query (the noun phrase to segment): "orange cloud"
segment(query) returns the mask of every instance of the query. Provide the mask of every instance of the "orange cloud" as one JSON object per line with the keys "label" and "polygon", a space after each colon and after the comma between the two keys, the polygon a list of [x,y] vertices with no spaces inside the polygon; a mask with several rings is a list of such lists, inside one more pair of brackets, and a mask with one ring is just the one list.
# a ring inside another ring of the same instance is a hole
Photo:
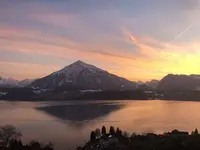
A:
{"label": "orange cloud", "polygon": [[[112,73],[125,77],[131,80],[147,80],[155,78],[160,79],[168,73],[183,73],[187,74],[194,73],[200,73],[200,69],[198,65],[200,54],[198,50],[200,46],[198,40],[188,44],[166,43],[159,41],[151,37],[137,37],[126,30],[123,30],[125,37],[114,37],[114,40],[118,40],[121,42],[128,42],[136,45],[139,55],[135,55],[134,53],[127,53],[125,49],[120,49],[105,40],[101,42],[92,44],[81,43],[77,43],[65,37],[60,37],[36,31],[0,26],[0,43],[1,47],[0,51],[15,51],[23,53],[32,53],[40,55],[50,55],[59,58],[68,59],[66,58],[82,59],[92,63],[96,62],[100,67],[105,69]],[[60,69],[65,66],[60,66],[29,64],[24,64],[16,62],[0,62],[1,71],[1,75],[3,73],[8,75],[17,73],[17,78],[34,77],[40,77],[48,74],[56,70]],[[7,67],[10,70],[5,71]],[[22,70],[28,70],[24,73]],[[39,70],[36,72],[32,70]],[[153,46],[158,45],[160,46]]]}
{"label": "orange cloud", "polygon": [[[141,59],[137,62],[139,70],[138,70],[134,68],[131,72],[129,69],[129,74],[134,71],[136,70],[140,73],[140,78],[146,79],[150,79],[155,78],[159,79],[169,73],[188,74],[199,74],[200,72],[200,68],[198,64],[200,61],[199,62],[200,53],[198,50],[200,47],[200,45],[198,41],[192,41],[194,42],[180,44],[174,43],[166,43],[147,37],[137,38],[129,32],[126,29],[126,32],[123,31],[125,34],[133,44],[137,45],[139,51],[142,55],[141,54]],[[129,76],[129,78],[134,76],[134,74],[133,74]],[[147,60],[145,62],[144,59],[146,56]],[[153,45],[160,45],[157,47],[151,45]],[[127,62],[124,63],[128,64]]]}
{"label": "orange cloud", "polygon": [[21,51],[19,52],[30,53],[35,53],[40,54],[49,55],[66,58],[69,58],[69,56],[79,55],[80,54],[85,57],[90,56],[100,56],[98,57],[102,56],[106,58],[110,58],[127,59],[135,59],[137,58],[133,55],[131,56],[119,51],[119,49],[117,53],[117,49],[113,48],[112,45],[104,45],[104,43],[98,44],[89,44],[91,45],[86,44],[76,43],[72,41],[67,38],[62,38],[55,36],[47,35],[33,31],[21,30],[14,29],[6,27],[1,27],[0,30],[0,35],[1,39],[0,40],[1,48],[0,50]]}

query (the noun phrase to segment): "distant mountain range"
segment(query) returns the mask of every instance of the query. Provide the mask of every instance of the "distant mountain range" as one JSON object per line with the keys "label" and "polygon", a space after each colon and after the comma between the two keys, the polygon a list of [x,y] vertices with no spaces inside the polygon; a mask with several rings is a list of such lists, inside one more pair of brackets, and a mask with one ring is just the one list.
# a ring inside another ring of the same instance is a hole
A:
{"label": "distant mountain range", "polygon": [[147,82],[137,81],[139,82],[130,81],[124,78],[120,77],[117,76],[99,68],[89,64],[83,62],[79,60],[68,66],[45,77],[43,77],[39,79],[25,79],[21,81],[13,79],[14,78],[6,78],[0,77],[0,88],[4,87],[8,88],[25,87],[31,87],[37,89],[64,89],[71,90],[69,89],[86,90],[123,90],[144,89],[156,89],[157,86],[159,82],[158,80],[154,80]]}
{"label": "distant mountain range", "polygon": [[57,91],[82,90],[88,90],[86,91],[93,90],[99,91],[110,90],[133,90],[137,89],[142,90],[147,90],[170,91],[179,91],[193,90],[197,91],[200,90],[200,75],[178,75],[170,74],[166,76],[160,80],[153,80],[146,82],[139,81],[137,82],[133,82],[121,77],[119,77],[104,70],[89,64],[83,62],[79,60],[64,68],[51,74],[46,76],[39,79],[27,79],[20,81],[16,80],[12,78],[6,78],[0,77],[0,88],[21,88],[23,87],[35,89],[42,89],[42,91],[51,90]]}
{"label": "distant mountain range", "polygon": [[0,77],[0,88],[3,87],[9,88],[18,87],[26,87],[27,86],[36,80],[37,79],[26,79],[21,81],[13,79],[14,78],[6,78]]}
{"label": "distant mountain range", "polygon": [[137,87],[136,85],[137,89],[146,90],[156,90],[159,83],[159,80],[153,80],[145,82],[139,81],[136,83]]}
{"label": "distant mountain range", "polygon": [[0,87],[16,87],[18,85],[19,81],[11,78],[6,78],[0,77]]}
{"label": "distant mountain range", "polygon": [[0,88],[0,99],[7,100],[31,100],[35,101],[40,100],[87,100],[100,99],[98,100],[105,99],[111,100],[122,99],[147,99],[146,95],[141,91],[136,91],[136,83],[110,73],[106,71],[89,64],[85,63],[81,61],[77,61],[70,65],[45,77],[35,80],[30,80],[16,81],[12,83],[7,79],[2,79],[0,80],[5,81]]}

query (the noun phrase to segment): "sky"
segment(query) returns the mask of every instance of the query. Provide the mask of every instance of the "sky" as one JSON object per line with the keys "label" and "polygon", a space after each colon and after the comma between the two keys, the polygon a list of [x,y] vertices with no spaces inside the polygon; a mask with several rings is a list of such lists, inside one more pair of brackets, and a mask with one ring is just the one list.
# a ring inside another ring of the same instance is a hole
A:
{"label": "sky", "polygon": [[0,76],[16,78],[16,79],[35,78],[43,77],[76,61],[81,60],[87,63],[92,64],[111,73],[121,76],[134,81],[147,81],[153,79],[160,79],[169,73],[178,74],[200,74],[200,21],[199,17],[200,11],[200,0],[0,0]]}

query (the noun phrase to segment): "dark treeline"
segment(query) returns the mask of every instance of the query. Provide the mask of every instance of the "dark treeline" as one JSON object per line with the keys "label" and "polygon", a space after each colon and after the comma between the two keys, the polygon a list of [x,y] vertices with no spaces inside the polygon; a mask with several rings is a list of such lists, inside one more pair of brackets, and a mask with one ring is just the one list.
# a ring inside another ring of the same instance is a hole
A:
{"label": "dark treeline", "polygon": [[176,130],[174,130],[171,132],[160,134],[149,133],[140,135],[141,134],[137,134],[133,133],[130,137],[127,133],[128,132],[123,132],[118,128],[116,129],[112,126],[110,127],[109,132],[106,132],[106,128],[103,126],[101,132],[100,129],[96,129],[96,130],[91,132],[90,139],[90,141],[86,143],[83,147],[77,147],[77,150],[199,150],[200,148],[200,136],[197,129],[190,134],[188,132],[184,132]]}
{"label": "dark treeline", "polygon": [[23,144],[21,140],[21,136],[22,136],[21,132],[17,130],[14,126],[8,125],[0,127],[0,150],[53,150],[53,145],[51,143],[47,145],[44,145],[36,141],[32,141],[28,144]]}
{"label": "dark treeline", "polygon": [[[161,134],[148,133],[146,134],[139,134],[133,133],[130,137],[127,132],[123,132],[120,128],[115,129],[112,125],[108,131],[104,125],[101,130],[97,129],[91,132],[90,136],[90,140],[83,146],[77,147],[77,150],[200,150],[200,134],[196,128],[190,135],[188,132],[184,132],[176,130],[169,132]],[[21,140],[22,135],[14,126],[7,125],[0,128],[0,150],[53,150],[53,146],[51,143],[46,145],[40,143],[36,141],[33,141],[28,144],[24,144]]]}

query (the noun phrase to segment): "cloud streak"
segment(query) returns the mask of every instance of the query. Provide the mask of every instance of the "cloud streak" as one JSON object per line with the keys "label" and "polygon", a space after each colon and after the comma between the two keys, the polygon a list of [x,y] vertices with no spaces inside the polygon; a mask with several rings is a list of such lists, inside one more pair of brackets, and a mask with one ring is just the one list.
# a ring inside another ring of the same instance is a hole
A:
{"label": "cloud streak", "polygon": [[187,32],[192,26],[192,24],[190,24],[187,28],[177,35],[172,41],[173,42],[177,40]]}
{"label": "cloud streak", "polygon": [[[0,50],[5,50],[18,51],[26,53],[34,53],[46,55],[51,55],[65,58],[69,56],[63,54],[72,53],[81,53],[87,55],[87,54],[94,55],[101,55],[107,57],[112,57],[128,59],[133,59],[136,57],[132,56],[129,56],[123,53],[119,52],[117,54],[117,49],[113,48],[112,45],[104,45],[104,43],[91,44],[77,43],[71,40],[70,40],[66,37],[61,38],[61,37],[54,35],[50,35],[37,32],[38,31],[22,30],[13,28],[5,27],[0,27],[0,40],[1,46],[2,46]],[[58,53],[54,54],[56,50]],[[106,51],[103,50],[105,49]]]}

